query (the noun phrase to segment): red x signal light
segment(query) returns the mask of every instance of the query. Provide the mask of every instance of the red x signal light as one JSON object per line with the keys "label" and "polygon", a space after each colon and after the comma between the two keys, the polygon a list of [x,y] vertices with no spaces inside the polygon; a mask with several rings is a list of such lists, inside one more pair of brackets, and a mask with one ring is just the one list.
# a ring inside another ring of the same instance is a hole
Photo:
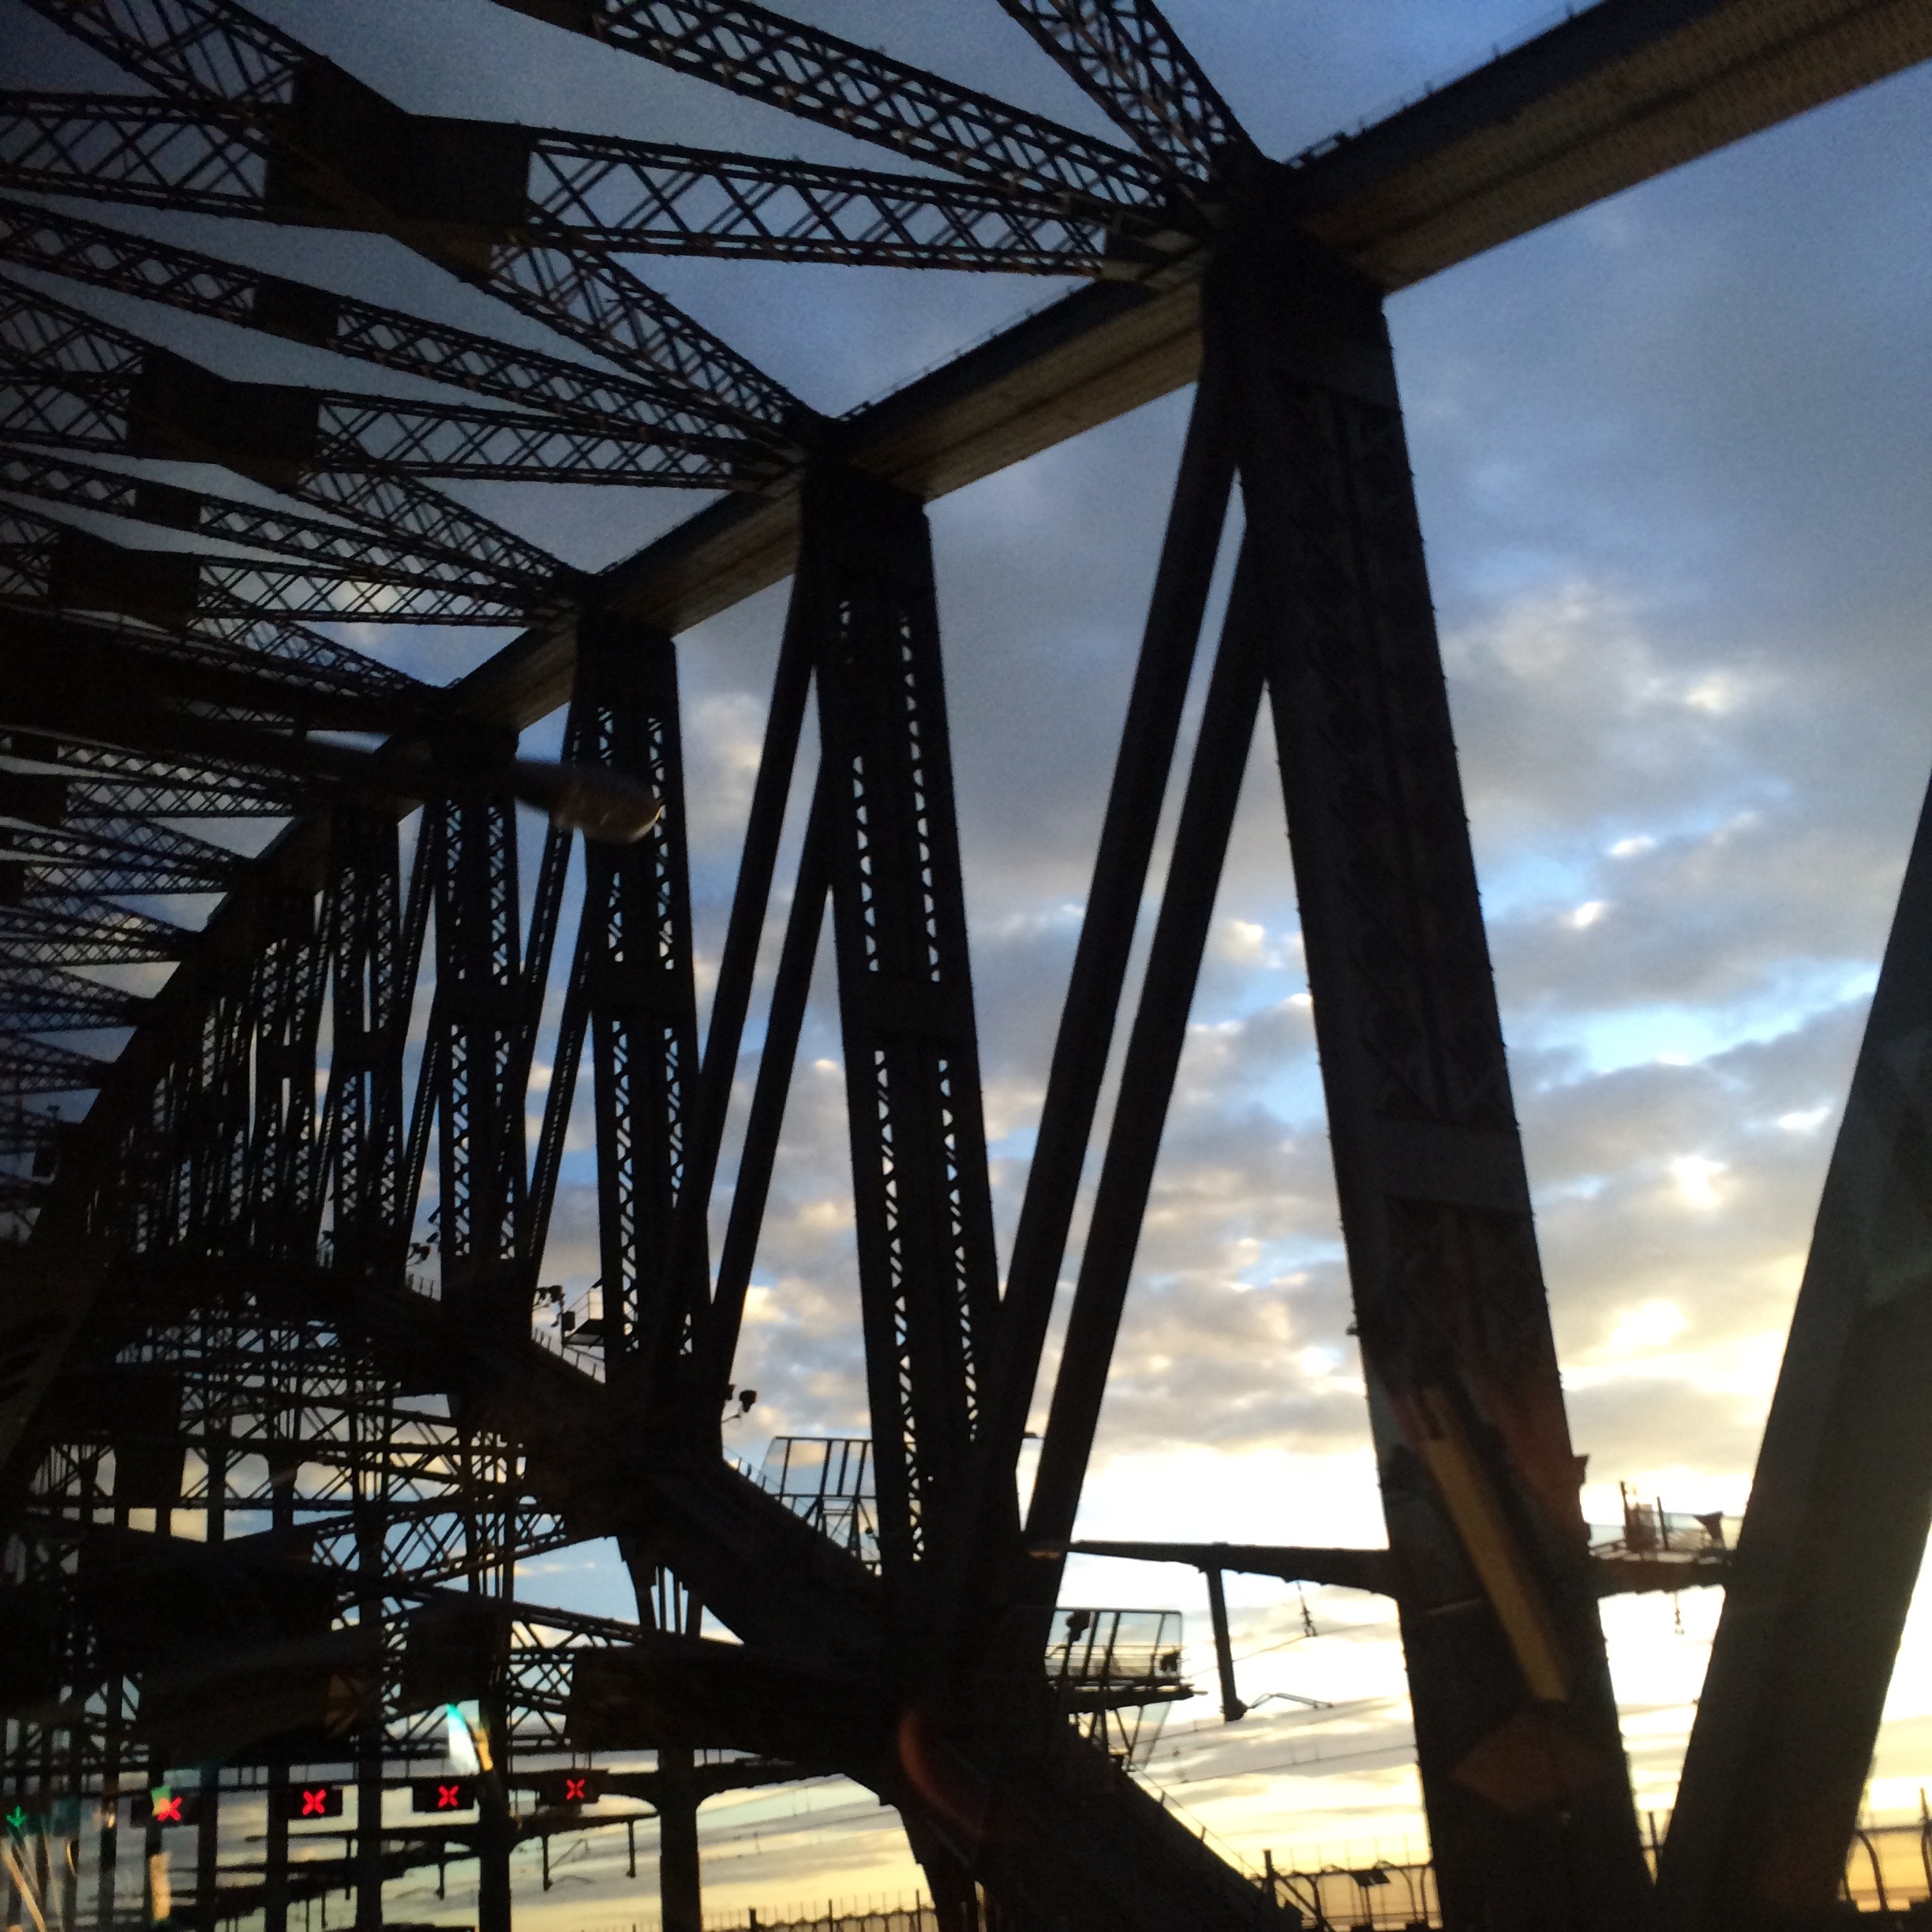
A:
{"label": "red x signal light", "polygon": [[164,1785],[135,1797],[133,1807],[133,1822],[158,1828],[192,1825],[199,1822],[200,1817],[200,1796],[195,1792],[176,1792]]}
{"label": "red x signal light", "polygon": [[412,1809],[417,1812],[447,1813],[468,1810],[477,1804],[476,1782],[473,1778],[444,1777],[413,1780],[411,1784]]}
{"label": "red x signal light", "polygon": [[331,1783],[300,1783],[286,1787],[280,1796],[281,1816],[290,1819],[313,1819],[341,1816],[344,1808],[344,1789],[341,1784]]}
{"label": "red x signal light", "polygon": [[550,1806],[577,1806],[598,1803],[602,1795],[602,1773],[589,1769],[545,1773],[537,1777],[536,1784],[541,1803]]}

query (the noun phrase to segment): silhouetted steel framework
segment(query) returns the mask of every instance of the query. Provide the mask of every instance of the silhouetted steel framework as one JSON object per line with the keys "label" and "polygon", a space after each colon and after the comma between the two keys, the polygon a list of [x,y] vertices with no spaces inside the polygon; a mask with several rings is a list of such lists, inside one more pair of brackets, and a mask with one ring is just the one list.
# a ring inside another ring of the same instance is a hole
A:
{"label": "silhouetted steel framework", "polygon": [[[1932,1236],[1923,1144],[1932,859],[1922,830],[1836,1156],[1657,1890],[1638,1846],[1445,701],[1383,296],[1601,197],[1932,54],[1929,0],[1607,0],[1386,121],[1287,162],[1264,157],[1151,0],[1002,0],[1133,145],[1099,141],[755,6],[728,0],[503,0],[556,28],[894,149],[922,175],[410,114],[232,0],[28,0],[147,92],[16,94],[0,115],[0,1447],[10,1633],[0,1670],[11,1795],[87,1790],[103,1927],[142,1880],[116,1799],[174,1767],[198,1764],[202,1802],[193,1897],[199,1926],[355,1888],[358,1923],[381,1923],[385,1882],[425,1863],[477,1860],[484,1932],[504,1932],[518,1842],[589,1822],[512,1798],[555,1753],[653,1750],[657,1769],[615,1776],[661,1818],[667,1932],[698,1932],[697,1806],[732,1786],[837,1770],[896,1805],[949,1928],[1260,1926],[1279,1911],[1095,1747],[1109,1705],[1158,1702],[1172,1687],[1042,1668],[1242,774],[1263,703],[1279,751],[1386,1524],[1380,1550],[1165,1546],[1224,1567],[1385,1591],[1399,1609],[1440,1900],[1449,1925],[1518,1929],[1810,1926],[1829,1911],[1932,1507]],[[931,546],[923,501],[1161,393],[1198,384],[1040,1126],[1003,1288],[994,1245]],[[720,1427],[814,962],[829,904],[849,1130],[875,1486],[866,1535],[837,1540],[721,1454]],[[628,263],[660,252],[1082,276],[1094,285],[884,400],[834,422],[817,414],[641,280]],[[789,573],[794,580],[708,1030],[701,1039],[688,900],[675,635]],[[84,219],[85,198],[387,234],[575,345],[552,355]],[[1226,519],[1245,524],[1030,1498],[1013,1482]],[[586,578],[435,488],[440,478],[696,487],[723,494],[642,552]],[[443,400],[236,381],[46,290],[49,277],[234,323],[439,385]],[[724,1237],[714,1270],[706,1230],[808,706],[822,747]],[[587,1048],[594,1091],[601,1310],[573,1335],[534,1320],[571,1110]],[[245,1866],[223,1855],[223,1791],[324,1759],[353,1766],[358,1822],[341,1860],[291,1862],[286,1821]],[[527,627],[480,671],[429,688],[305,627],[349,619]],[[471,1816],[384,1829],[386,1772],[441,1761],[442,1705],[472,1698],[489,1758]],[[517,1601],[519,1559],[616,1536],[639,1616],[627,1623]],[[560,764],[519,761],[517,732],[568,701]],[[127,459],[226,466],[251,489],[185,488]],[[519,801],[550,814],[534,887],[517,877]],[[577,833],[582,908],[545,1029]],[[200,820],[279,828],[258,857],[201,835]],[[170,895],[218,896],[205,920],[148,909]],[[525,1127],[546,1041],[551,1072],[533,1150]],[[58,1039],[127,1029],[111,1058]]]}

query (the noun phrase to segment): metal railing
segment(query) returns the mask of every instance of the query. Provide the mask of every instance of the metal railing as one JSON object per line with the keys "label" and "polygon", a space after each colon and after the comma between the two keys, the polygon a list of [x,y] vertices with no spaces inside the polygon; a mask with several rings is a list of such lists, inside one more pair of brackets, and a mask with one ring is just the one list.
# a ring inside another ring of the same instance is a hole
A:
{"label": "metal railing", "polygon": [[1085,1685],[1168,1684],[1181,1678],[1182,1619],[1178,1611],[1061,1607],[1056,1611],[1047,1650],[1047,1672],[1054,1682]]}
{"label": "metal railing", "polygon": [[[1278,1868],[1270,1856],[1263,1888],[1271,1886],[1290,1926],[1298,1923],[1312,1932],[1417,1932],[1442,1924],[1432,1863],[1412,1858],[1370,1857],[1365,1863],[1335,1863],[1316,1855],[1299,1869]],[[1918,1819],[1866,1825],[1855,1833],[1848,1852],[1840,1898],[1844,1905],[1864,1914],[1895,1915],[1932,1900],[1932,1819],[1923,1813]],[[1659,1844],[1667,1833],[1668,1814],[1653,1815],[1644,1852],[1654,1875]]]}
{"label": "metal railing", "polygon": [[773,1439],[761,1468],[739,1462],[739,1468],[839,1547],[850,1551],[869,1567],[877,1569],[879,1562],[876,1498],[870,1438],[856,1436],[820,1438],[788,1436]]}
{"label": "metal railing", "polygon": [[1378,1860],[1357,1868],[1328,1866],[1309,1871],[1270,1870],[1264,1881],[1264,1889],[1271,1888],[1287,1926],[1301,1925],[1320,1932],[1409,1931],[1440,1926],[1441,1916],[1432,1865],[1426,1863],[1387,1863]]}
{"label": "metal railing", "polygon": [[1620,1485],[1623,1520],[1619,1525],[1590,1525],[1589,1529],[1590,1552],[1596,1555],[1627,1555],[1647,1557],[1673,1556],[1706,1557],[1734,1549],[1743,1518],[1719,1511],[1698,1514],[1667,1511],[1661,1500],[1645,1502],[1626,1485]]}
{"label": "metal railing", "polygon": [[[706,1932],[939,1932],[939,1920],[934,1905],[921,1893],[826,1900],[820,1910],[810,1903],[792,1903],[778,1908],[725,1908],[705,1910],[702,1919]],[[597,1922],[576,1928],[576,1932],[660,1932],[661,1922],[655,1913],[620,1919]]]}

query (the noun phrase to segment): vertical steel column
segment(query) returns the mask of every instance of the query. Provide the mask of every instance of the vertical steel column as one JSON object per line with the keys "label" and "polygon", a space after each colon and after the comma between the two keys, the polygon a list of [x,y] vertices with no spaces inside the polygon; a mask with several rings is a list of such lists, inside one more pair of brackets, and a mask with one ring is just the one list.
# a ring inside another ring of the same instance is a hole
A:
{"label": "vertical steel column", "polygon": [[[703,1932],[701,1852],[697,1826],[701,1795],[694,1777],[695,1756],[690,1747],[660,1743],[655,1747],[656,1767],[651,1799],[659,1825],[658,1866],[661,1932]],[[639,1623],[676,1636],[695,1638],[702,1633],[704,1612],[700,1601],[672,1571],[653,1562],[647,1548],[626,1537],[619,1544],[631,1577]]]}
{"label": "vertical steel column", "polygon": [[509,1724],[505,1695],[500,1686],[495,1686],[479,1701],[482,1728],[496,1769],[485,1780],[479,1792],[477,1831],[475,1843],[477,1860],[477,1932],[512,1932],[514,1904],[510,1870],[512,1829],[505,1777],[509,1768]]}
{"label": "vertical steel column", "polygon": [[670,1279],[674,1217],[683,1184],[689,1108],[698,1069],[676,650],[670,638],[650,627],[603,612],[579,623],[575,755],[642,782],[661,799],[664,812],[654,832],[631,845],[585,842],[586,886],[579,943],[592,1050],[596,1110],[600,1237],[605,1346],[614,1372],[625,1356],[642,1356],[657,1397],[671,1397],[709,1294],[709,1267],[702,1245],[687,1254],[681,1279]]}
{"label": "vertical steel column", "polygon": [[[40,1825],[32,1839],[34,1877],[41,1912],[44,1915],[51,1906],[53,1897],[51,1820],[43,1810]],[[51,1729],[41,1730],[39,1773],[35,1788],[42,1805],[45,1805],[51,1792],[53,1761]],[[24,1846],[17,1855],[24,1855]]]}
{"label": "vertical steel column", "polygon": [[1216,1662],[1217,1679],[1223,1721],[1234,1722],[1247,1714],[1247,1707],[1238,1697],[1222,1570],[1211,1567],[1204,1572],[1209,1598],[1211,1623]]}
{"label": "vertical steel column", "polygon": [[524,1020],[515,807],[506,796],[463,796],[441,807],[435,888],[436,983],[425,1076],[439,1081],[439,1222],[444,1295],[453,1305],[468,1307],[489,1327],[520,1334],[527,1320],[530,1283],[515,1264],[525,1183],[524,1095],[516,1078]]}
{"label": "vertical steel column", "polygon": [[[94,1917],[102,1932],[110,1932],[115,1911],[114,1885],[118,1812],[122,1688],[118,1676],[108,1675],[103,1687],[97,1738],[99,1756],[98,1795],[92,1815],[96,1825]],[[112,1504],[101,1481],[101,1451],[91,1448],[84,1462],[84,1518],[95,1523]],[[77,1799],[86,1789],[86,1756],[93,1739],[78,1725],[70,1735],[74,1765],[69,1788]],[[78,1874],[68,1918],[70,1926],[78,1926]],[[74,1846],[77,1861],[84,1833],[84,1824],[77,1822]],[[83,1807],[81,1820],[89,1815]]]}
{"label": "vertical steel column", "polygon": [[256,1255],[312,1259],[319,1210],[314,1200],[316,1044],[327,953],[316,930],[313,894],[297,889],[267,895],[257,912],[258,932],[249,998],[254,1030],[254,1103],[246,1166],[245,1224],[252,1228],[251,1250]]}
{"label": "vertical steel column", "polygon": [[[156,1911],[162,1900],[156,1886],[157,1876],[163,1878],[164,1887],[171,1891],[165,1834],[162,1828],[153,1822],[152,1815],[143,1832],[142,1915],[144,1923],[153,1926],[173,1914]],[[157,1753],[149,1750],[144,1788],[151,1791],[161,1784],[166,1772]]]}
{"label": "vertical steel column", "polygon": [[393,817],[345,809],[336,813],[331,828],[329,922],[332,984],[330,1087],[325,1111],[328,1163],[331,1166],[333,1256],[335,1266],[356,1274],[398,1260],[402,1240],[402,1052],[406,1028],[397,826]]}
{"label": "vertical steel column", "polygon": [[[379,1470],[357,1472],[354,1477],[359,1627],[377,1633],[374,1649],[379,1672],[375,1693],[356,1728],[357,1814],[354,1860],[355,1923],[360,1932],[377,1932],[383,1923],[384,1841],[383,1825],[384,1734],[380,1647],[385,1578],[384,1534],[386,1526],[387,1458],[378,1451]],[[373,1481],[377,1493],[366,1496],[364,1485]]]}
{"label": "vertical steel column", "polygon": [[[478,1707],[490,1765],[478,1788],[478,1827],[474,1843],[478,1866],[477,1932],[511,1932],[514,1907],[509,1865],[514,1841],[509,1805],[511,1749],[505,1668],[510,1627],[507,1614],[500,1622],[501,1643]],[[471,1593],[508,1602],[515,1595],[515,1551],[511,1526],[498,1511],[479,1507],[477,1499],[490,1476],[500,1487],[510,1479],[516,1466],[515,1450],[507,1443],[496,1448],[465,1428],[460,1436],[460,1465],[467,1480],[463,1515],[466,1575]]]}
{"label": "vertical steel column", "polygon": [[660,1831],[660,1900],[661,1932],[703,1932],[701,1855],[697,1828],[698,1800],[692,1780],[693,1754],[687,1747],[659,1747],[653,1795]]}
{"label": "vertical steel column", "polygon": [[1833,1912],[1900,1638],[1932,1522],[1932,796],[1920,818],[1831,1163],[1661,1865],[1659,1917],[1672,1932],[1747,1927],[1775,1932],[1824,1923]]}
{"label": "vertical steel column", "polygon": [[54,1849],[58,1922],[67,1932],[78,1932],[80,1854],[84,1837],[81,1820],[84,1815],[80,1794],[86,1788],[85,1742],[80,1727],[77,1725],[68,1732],[64,1777],[66,1790],[53,1811],[71,1827],[62,1832]]}
{"label": "vertical steel column", "polygon": [[[263,1932],[288,1932],[288,1819],[283,1801],[291,1766],[285,1752],[271,1756],[264,1767],[268,1794],[262,1895]],[[286,1537],[294,1528],[296,1491],[301,1466],[301,1453],[295,1440],[283,1432],[287,1412],[277,1410],[271,1415],[266,1461],[270,1489],[269,1509],[271,1533]]]}
{"label": "vertical steel column", "polygon": [[804,490],[803,545],[794,595],[804,603],[818,685],[863,1318],[879,1499],[879,1540],[887,1589],[904,1608],[922,1568],[950,1535],[979,1409],[978,1370],[998,1297],[976,1043],[929,534],[921,507],[911,496],[852,471],[827,467],[809,477]]}
{"label": "vertical steel column", "polygon": [[[200,1816],[197,1829],[196,1891],[194,1921],[198,1932],[215,1932],[218,1922],[221,1803],[219,1764],[203,1765],[200,1773]],[[204,1452],[205,1488],[204,1536],[207,1544],[216,1545],[225,1540],[227,1498],[230,1452],[228,1440],[228,1418],[223,1397],[206,1391],[203,1397],[204,1420],[213,1425]],[[308,1096],[313,1106],[313,1082]]]}
{"label": "vertical steel column", "polygon": [[1647,1888],[1586,1550],[1586,1537],[1490,968],[1388,341],[1376,290],[1308,244],[1276,254],[1226,251],[1211,286],[1210,313],[1240,382],[1246,554],[1255,573],[1335,1170],[1391,1544],[1406,1579],[1400,1608],[1421,1777],[1445,1915],[1451,1926],[1627,1928],[1647,1910]]}
{"label": "vertical steel column", "polygon": [[220,1788],[219,1765],[203,1765],[199,1773],[200,1820],[196,1829],[196,1873],[193,1923],[197,1932],[216,1932],[219,1906]]}
{"label": "vertical steel column", "polygon": [[[123,1728],[122,1717],[125,1694],[122,1679],[117,1675],[108,1677],[104,1693],[105,1711],[96,1857],[95,1918],[100,1932],[109,1932],[117,1917],[116,1879],[118,1850],[121,1758]],[[286,1932],[286,1927],[266,1927],[264,1932]]]}

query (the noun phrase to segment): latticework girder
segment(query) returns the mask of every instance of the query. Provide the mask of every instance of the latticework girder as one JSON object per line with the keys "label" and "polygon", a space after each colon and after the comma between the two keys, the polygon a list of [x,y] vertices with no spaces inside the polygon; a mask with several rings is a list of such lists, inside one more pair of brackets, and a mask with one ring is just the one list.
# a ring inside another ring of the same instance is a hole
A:
{"label": "latticework girder", "polygon": [[0,828],[0,848],[6,859],[27,868],[32,890],[57,893],[77,889],[116,894],[222,892],[234,884],[242,862],[232,851],[152,820],[103,817],[77,830],[16,825]]}
{"label": "latticework girder", "polygon": [[[0,612],[0,630],[17,672],[14,708],[51,709],[81,720],[133,710],[148,720],[157,707],[197,707],[209,718],[267,720],[350,731],[381,732],[406,728],[436,717],[444,708],[439,691],[299,623],[245,612],[220,611],[203,618],[193,631],[68,617],[16,605]],[[103,682],[92,689],[60,674],[63,664],[98,670]],[[108,729],[100,740],[110,747],[118,741]]]}
{"label": "latticework girder", "polygon": [[665,66],[972,178],[1065,202],[1070,208],[1105,211],[1166,203],[1172,191],[1171,177],[1133,154],[761,6],[708,0],[500,0],[503,3]]}
{"label": "latticework girder", "polygon": [[[488,158],[507,175],[498,205],[404,222],[441,251],[466,246],[481,256],[507,248],[620,254],[687,254],[806,263],[1073,275],[1099,272],[1117,232],[1121,261],[1148,223],[979,184],[548,129],[528,129],[519,154],[495,146]],[[13,95],[0,99],[9,122],[0,146],[0,181],[18,188],[216,214],[361,228],[354,206],[276,198],[276,116],[230,107],[170,109],[147,99]],[[88,260],[48,225],[33,237],[32,250],[11,241],[9,256],[125,287],[139,274],[144,293],[354,353],[400,363],[403,344],[449,359],[457,379],[489,365],[462,334],[221,264],[202,263],[189,279],[186,263],[95,240]],[[458,167],[469,124],[406,118],[409,145],[443,168]],[[502,350],[523,388],[569,398],[592,383]],[[641,411],[633,395],[614,420],[644,425],[668,413],[665,401]]]}
{"label": "latticework girder", "polygon": [[1000,0],[1007,10],[1148,154],[1198,184],[1212,183],[1230,167],[1259,159],[1251,141],[1214,84],[1152,0]]}
{"label": "latticework girder", "polygon": [[[459,411],[446,428],[433,409],[392,408],[380,399],[339,398],[324,428],[324,400],[317,393],[271,385],[236,384],[8,279],[0,277],[0,353],[9,378],[0,393],[0,426],[16,439],[182,461],[217,462],[415,545],[540,585],[555,586],[565,572],[540,549],[417,481],[408,471],[409,449],[419,436],[450,454],[485,450],[500,430],[509,440],[499,454],[527,453],[545,433],[541,422],[498,412]],[[343,468],[316,459],[325,447]],[[372,450],[357,440],[362,429],[376,440]]]}
{"label": "latticework girder", "polygon": [[82,823],[96,816],[142,815],[157,818],[284,818],[299,799],[300,785],[283,774],[217,763],[151,757],[37,732],[10,729],[0,741],[0,754],[14,761],[7,774],[15,784],[23,779],[46,800],[46,810]]}
{"label": "latticework girder", "polygon": [[191,945],[192,934],[149,915],[91,895],[69,893],[25,904],[0,904],[0,957],[61,967],[178,960]]}
{"label": "latticework girder", "polygon": [[[314,346],[377,367],[451,386],[610,435],[717,436],[717,423],[651,385],[402,311],[252,268],[42,207],[12,201],[0,205],[0,255],[25,268],[36,268]],[[22,164],[23,185],[113,197],[111,181],[84,174],[36,180]],[[15,95],[0,99],[0,140],[16,142],[36,118]],[[265,215],[258,204],[219,204],[222,215]],[[167,207],[205,207],[186,195],[169,195]],[[123,110],[151,116],[157,104],[137,99]],[[197,114],[180,110],[185,125],[205,129]],[[98,108],[99,120],[112,120],[112,108]]]}
{"label": "latticework girder", "polygon": [[171,629],[202,628],[224,620],[247,626],[266,619],[481,625],[515,623],[522,606],[499,586],[414,582],[350,563],[306,564],[124,545],[62,520],[0,504],[0,597],[55,608],[133,616]]}
{"label": "latticework girder", "polygon": [[372,395],[230,381],[118,328],[102,324],[0,278],[0,351],[9,369],[0,413],[0,434],[25,443],[222,463],[279,487],[298,489],[317,472],[347,477],[410,477],[725,486],[736,480],[728,459],[737,444],[716,436],[682,443],[635,439],[519,412],[459,403],[417,403]]}
{"label": "latticework girder", "polygon": [[11,1029],[33,1033],[119,1028],[136,1024],[148,1009],[148,1002],[140,996],[122,992],[91,979],[49,967],[21,963],[0,971],[0,1019]]}
{"label": "latticework girder", "polygon": [[[747,425],[782,435],[801,414],[798,402],[781,386],[617,262],[530,246],[436,249],[395,200],[409,199],[406,185],[384,179],[386,156],[408,116],[230,0],[173,0],[177,16],[161,31],[132,7],[93,11],[50,0],[44,11],[175,103],[199,107],[281,106],[291,110],[280,129],[291,194],[298,207],[331,206],[354,213],[358,225],[380,226],[567,336],[640,376],[672,382]],[[496,173],[485,166],[479,184],[472,169],[459,170],[468,192]],[[382,137],[369,141],[372,110]]]}
{"label": "latticework girder", "polygon": [[[400,544],[385,544],[370,530],[298,515],[283,507],[245,502],[34,450],[0,447],[0,490],[47,504],[93,512],[294,559],[344,576],[407,586],[421,592],[445,591],[457,601],[467,598],[479,614],[470,621],[487,622],[489,598],[504,611],[519,608],[513,600],[528,590],[481,570]],[[224,553],[218,560],[222,568],[242,568],[247,560]]]}

